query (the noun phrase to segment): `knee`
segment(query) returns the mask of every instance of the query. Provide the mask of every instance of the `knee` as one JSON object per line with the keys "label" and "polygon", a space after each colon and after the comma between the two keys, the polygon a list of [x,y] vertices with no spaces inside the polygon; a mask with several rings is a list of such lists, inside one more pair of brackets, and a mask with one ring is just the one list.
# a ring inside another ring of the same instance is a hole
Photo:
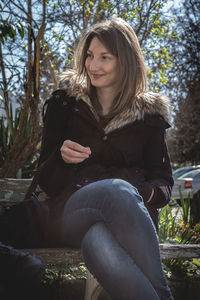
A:
{"label": "knee", "polygon": [[103,192],[102,191],[107,193],[116,195],[119,193],[125,193],[127,192],[140,197],[137,188],[136,188],[128,182],[122,179],[115,178],[113,179],[107,179],[98,181],[94,183],[99,190],[99,191]]}
{"label": "knee", "polygon": [[138,192],[137,188],[136,188],[128,182],[124,180],[120,179],[109,179],[104,181],[103,183],[102,192],[103,190],[106,195],[109,195],[109,198],[112,199],[113,203],[117,204],[118,206],[121,202],[124,205],[129,204],[129,203],[137,205],[139,203],[143,202],[142,198]]}
{"label": "knee", "polygon": [[111,185],[111,187],[116,193],[121,192],[123,193],[124,192],[126,193],[127,192],[140,197],[140,193],[139,195],[137,188],[133,186],[133,185],[126,181],[125,180],[116,178],[117,179],[110,179],[112,180]]}

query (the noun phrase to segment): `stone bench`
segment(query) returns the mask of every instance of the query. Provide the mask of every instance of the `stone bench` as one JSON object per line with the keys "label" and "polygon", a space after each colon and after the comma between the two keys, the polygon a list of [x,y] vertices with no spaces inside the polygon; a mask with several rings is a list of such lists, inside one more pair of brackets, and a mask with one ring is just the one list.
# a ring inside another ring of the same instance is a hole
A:
{"label": "stone bench", "polygon": [[[30,179],[2,179],[0,182],[0,206],[8,206],[13,205],[22,201],[28,187],[31,181]],[[34,255],[43,257],[47,264],[56,264],[68,261],[70,265],[78,263],[82,261],[81,253],[79,249],[59,248],[49,248],[41,249],[43,248],[35,249],[24,249]],[[200,245],[193,244],[181,245],[164,244],[160,244],[160,250],[162,259],[183,259],[200,258]],[[97,300],[102,290],[102,288],[99,284],[90,273],[87,269],[87,277],[86,282],[85,295],[84,300]]]}

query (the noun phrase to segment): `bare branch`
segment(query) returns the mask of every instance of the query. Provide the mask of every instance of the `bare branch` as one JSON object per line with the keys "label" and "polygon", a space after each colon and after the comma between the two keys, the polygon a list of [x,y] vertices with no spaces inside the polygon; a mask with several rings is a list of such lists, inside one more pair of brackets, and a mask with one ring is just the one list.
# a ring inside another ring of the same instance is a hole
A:
{"label": "bare branch", "polygon": [[3,82],[3,86],[4,100],[4,104],[6,113],[6,117],[8,124],[9,129],[12,134],[12,121],[10,116],[9,105],[8,88],[7,82],[5,69],[4,65],[2,49],[1,42],[0,44],[0,64],[2,72]]}

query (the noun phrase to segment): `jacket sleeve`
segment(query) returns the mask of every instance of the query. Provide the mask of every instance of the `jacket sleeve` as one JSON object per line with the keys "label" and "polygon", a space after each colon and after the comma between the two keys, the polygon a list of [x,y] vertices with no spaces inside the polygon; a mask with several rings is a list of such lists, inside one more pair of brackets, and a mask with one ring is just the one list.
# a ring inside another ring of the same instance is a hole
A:
{"label": "jacket sleeve", "polygon": [[159,117],[152,117],[146,120],[147,126],[149,129],[148,135],[149,137],[146,147],[145,155],[146,177],[147,182],[152,186],[153,190],[153,197],[148,203],[150,206],[158,208],[162,207],[168,203],[171,195],[171,191],[173,184],[172,172],[165,138],[166,134],[166,130],[169,126],[169,124],[165,122],[161,116]]}
{"label": "jacket sleeve", "polygon": [[41,150],[38,165],[39,166],[45,161],[54,153],[59,149],[63,142],[64,138],[64,129],[67,125],[67,116],[69,111],[69,107],[70,103],[66,98],[66,92],[62,90],[56,90],[52,95],[46,102],[47,104],[47,108],[43,118],[44,124],[42,139]]}
{"label": "jacket sleeve", "polygon": [[42,138],[40,154],[38,165],[37,169],[30,186],[25,196],[25,199],[28,199],[35,190],[39,182],[40,185],[41,177],[43,181],[48,181],[49,174],[47,166],[52,166],[55,159],[61,160],[60,148],[63,142],[64,138],[65,129],[67,125],[68,114],[70,110],[69,108],[71,104],[68,100],[65,90],[56,90],[52,95],[45,103],[46,111],[43,117],[44,124]]}
{"label": "jacket sleeve", "polygon": [[138,190],[144,201],[147,206],[154,208],[160,208],[164,206],[169,202],[171,194],[171,189],[173,185],[172,173],[171,168],[165,137],[166,128],[170,126],[160,117],[156,116],[155,118],[153,117],[148,118],[145,120],[146,134],[146,142],[145,146],[143,168],[137,167],[139,168],[133,167],[119,168],[116,172],[116,177],[126,180],[135,186]]}

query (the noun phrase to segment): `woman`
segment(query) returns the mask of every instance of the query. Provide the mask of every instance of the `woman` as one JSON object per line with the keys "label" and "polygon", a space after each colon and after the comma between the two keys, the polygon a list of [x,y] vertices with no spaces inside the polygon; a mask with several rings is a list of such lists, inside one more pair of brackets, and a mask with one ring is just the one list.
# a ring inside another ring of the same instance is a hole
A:
{"label": "woman", "polygon": [[[173,183],[170,164],[165,141],[165,130],[169,127],[168,122],[170,106],[168,98],[152,93],[145,93],[146,78],[143,58],[138,40],[132,28],[122,19],[116,18],[95,25],[82,36],[75,54],[75,70],[67,72],[61,76],[60,89],[54,92],[47,105],[39,166],[26,198],[30,200],[30,195],[34,193],[31,200],[27,201],[25,210],[29,216],[27,229],[30,234],[28,244],[60,245],[64,246],[81,247],[87,267],[114,300],[160,300],[173,299],[164,276],[161,265],[158,240],[156,232],[158,209],[168,203]],[[32,210],[28,209],[32,200]],[[40,232],[40,238],[35,234]]]}

